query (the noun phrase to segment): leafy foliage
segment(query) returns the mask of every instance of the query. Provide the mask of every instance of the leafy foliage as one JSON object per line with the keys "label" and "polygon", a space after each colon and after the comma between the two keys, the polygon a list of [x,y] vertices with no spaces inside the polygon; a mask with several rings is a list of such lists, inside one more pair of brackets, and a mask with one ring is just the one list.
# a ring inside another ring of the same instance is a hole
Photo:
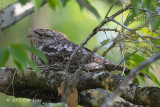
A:
{"label": "leafy foliage", "polygon": [[[88,10],[94,14],[97,18],[98,20],[100,17],[100,16],[98,12],[95,7],[91,5],[91,3],[87,0],[74,0],[77,1],[78,5],[79,5],[81,10],[84,8],[88,9]],[[48,5],[54,10],[56,7],[56,6],[60,6],[60,2],[64,8],[69,0],[47,0]],[[43,0],[32,0],[32,2],[33,2],[35,7],[34,8],[37,13],[40,8],[42,4]],[[22,4],[25,4],[23,2],[25,1],[21,1]]]}
{"label": "leafy foliage", "polygon": [[58,5],[59,7],[59,1],[57,0],[47,0],[47,2],[52,9],[56,9],[54,8]]}
{"label": "leafy foliage", "polygon": [[92,12],[99,20],[100,16],[98,12],[95,8],[96,7],[94,7],[90,4],[88,0],[76,0],[78,4],[79,5],[81,10],[83,9],[83,7],[87,9],[91,12]]}
{"label": "leafy foliage", "polygon": [[27,0],[19,0],[19,1],[22,5],[26,4]]}
{"label": "leafy foliage", "polygon": [[38,56],[45,64],[48,64],[47,58],[46,57],[42,52],[35,48],[34,47],[23,44],[12,44],[8,47],[5,47],[0,49],[0,67],[4,66],[4,65],[7,61],[9,57],[9,53],[13,58],[13,60],[16,65],[18,68],[20,72],[21,75],[22,73],[22,68],[25,67],[26,69],[27,65],[31,66],[31,68],[35,70],[38,76],[40,76],[39,68],[37,66],[28,56],[26,52],[26,50],[27,50]]}
{"label": "leafy foliage", "polygon": [[43,62],[47,65],[48,64],[48,60],[47,60],[45,55],[40,51],[32,46],[24,45],[26,44],[20,44],[23,48],[31,52],[37,56],[41,59],[42,59]]}
{"label": "leafy foliage", "polygon": [[43,0],[30,0],[33,2],[35,11],[37,13],[43,2]]}
{"label": "leafy foliage", "polygon": [[110,39],[107,39],[101,42],[102,47],[103,46],[107,44],[109,40]]}
{"label": "leafy foliage", "polygon": [[63,7],[65,7],[67,3],[69,0],[60,0],[60,2],[61,2]]}
{"label": "leafy foliage", "polygon": [[1,50],[0,48],[0,67],[3,66],[4,66],[4,65],[8,59],[9,55],[9,53],[7,49],[6,48],[2,48]]}
{"label": "leafy foliage", "polygon": [[160,25],[160,18],[158,17],[154,17],[151,23],[152,30],[157,30]]}
{"label": "leafy foliage", "polygon": [[[130,57],[129,58],[126,62],[129,68],[130,67],[132,69],[135,67],[139,66],[137,65],[139,64],[145,60],[145,57],[141,55],[137,54],[134,54]],[[152,81],[157,84],[160,85],[160,83],[157,79],[152,72],[148,71],[153,68],[152,67],[151,65],[150,65],[146,67],[142,70],[140,72],[147,74],[149,74],[151,78]],[[137,77],[135,81],[138,83],[139,83],[139,79]],[[144,77],[140,76],[140,78],[144,81],[145,81]],[[126,53],[129,54],[131,53]]]}

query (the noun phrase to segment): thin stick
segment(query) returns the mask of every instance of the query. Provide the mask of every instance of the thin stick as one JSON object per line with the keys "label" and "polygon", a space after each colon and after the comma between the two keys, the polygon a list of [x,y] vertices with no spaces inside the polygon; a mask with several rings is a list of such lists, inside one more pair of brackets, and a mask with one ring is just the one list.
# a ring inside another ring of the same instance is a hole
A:
{"label": "thin stick", "polygon": [[108,17],[109,13],[113,7],[114,5],[117,1],[118,0],[114,0],[114,1],[107,13],[105,17]]}
{"label": "thin stick", "polygon": [[119,25],[123,27],[129,31],[135,34],[139,37],[141,38],[150,44],[151,44],[156,47],[160,48],[160,46],[155,44],[154,44],[148,40],[144,37],[133,30],[124,25],[112,18],[108,18]]}
{"label": "thin stick", "polygon": [[[130,57],[131,56],[137,52],[139,51],[137,50],[135,51],[129,55],[124,58],[125,61],[128,57]],[[121,65],[123,61],[122,59],[119,65]]]}

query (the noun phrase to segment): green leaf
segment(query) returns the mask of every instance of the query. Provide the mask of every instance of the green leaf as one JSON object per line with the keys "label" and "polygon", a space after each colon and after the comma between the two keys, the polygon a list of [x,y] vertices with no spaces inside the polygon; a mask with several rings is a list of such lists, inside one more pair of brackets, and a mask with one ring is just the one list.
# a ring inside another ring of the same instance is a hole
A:
{"label": "green leaf", "polygon": [[142,7],[143,8],[148,8],[149,9],[150,8],[152,4],[152,0],[143,0]]}
{"label": "green leaf", "polygon": [[61,2],[63,7],[65,7],[67,3],[69,0],[60,0],[60,2]]}
{"label": "green leaf", "polygon": [[22,77],[23,72],[22,65],[18,62],[15,60],[13,60],[16,65],[18,68],[20,74]]}
{"label": "green leaf", "polygon": [[[144,68],[144,69],[140,71],[141,73],[148,74],[149,71],[144,70],[149,68],[147,67]],[[144,80],[145,82],[145,78],[143,76],[139,76],[143,82]]]}
{"label": "green leaf", "polygon": [[140,81],[138,77],[137,76],[134,80],[135,83],[140,84]]}
{"label": "green leaf", "polygon": [[25,5],[27,2],[27,0],[19,0],[19,2],[23,5]]}
{"label": "green leaf", "polygon": [[141,12],[141,10],[137,9],[134,8],[131,13],[131,14],[128,18],[125,23],[125,25],[128,25],[130,21],[133,21],[134,17],[138,16]]}
{"label": "green leaf", "polygon": [[47,2],[52,9],[56,9],[55,8],[57,4],[59,7],[59,2],[56,0],[47,0]]}
{"label": "green leaf", "polygon": [[130,67],[134,67],[137,66],[136,62],[135,61],[130,59],[131,60],[127,60],[126,62],[129,66],[130,64]]}
{"label": "green leaf", "polygon": [[12,55],[13,59],[22,65],[27,66],[27,59],[28,61],[27,53],[25,51],[20,45],[16,44],[12,44],[9,49],[10,54]]}
{"label": "green leaf", "polygon": [[40,71],[36,64],[31,60],[28,60],[29,63],[32,69],[34,69],[38,77],[40,77]]}
{"label": "green leaf", "polygon": [[34,9],[37,14],[43,2],[43,0],[30,0],[32,1],[34,5]]}
{"label": "green leaf", "polygon": [[131,0],[132,3],[134,8],[137,9],[140,5],[141,7],[141,0]]}
{"label": "green leaf", "polygon": [[46,63],[47,63],[47,60],[43,54],[38,50],[33,47],[27,45],[13,44],[12,45],[11,44],[9,48],[8,48],[11,55],[12,55],[14,62],[18,68],[21,75],[22,75],[23,70],[22,69],[23,65],[25,67],[28,65],[30,65],[32,69],[34,69],[36,72],[37,76],[40,76],[40,72],[38,67],[37,66],[33,61],[29,59],[25,50],[24,49],[24,48],[32,52],[38,56]]}
{"label": "green leaf", "polygon": [[109,39],[105,40],[99,43],[103,46],[106,45],[108,43]]}
{"label": "green leaf", "polygon": [[149,76],[150,74],[151,78],[152,81],[160,86],[160,82],[158,80],[151,71],[150,73],[149,71]]}
{"label": "green leaf", "polygon": [[160,25],[160,18],[158,17],[154,17],[151,23],[152,30],[157,30]]}
{"label": "green leaf", "polygon": [[137,62],[135,63],[139,63],[138,64],[145,60],[145,58],[144,57],[137,54],[133,54],[132,57],[133,60]]}
{"label": "green leaf", "polygon": [[0,67],[3,66],[4,66],[4,65],[8,59],[9,57],[9,53],[7,48],[1,48],[0,51]]}
{"label": "green leaf", "polygon": [[[82,10],[84,6],[82,4],[80,0],[76,0],[80,8],[80,10]],[[85,0],[83,0],[83,1],[84,1]]]}
{"label": "green leaf", "polygon": [[76,0],[78,4],[80,7],[81,10],[84,6],[86,8],[96,16],[98,20],[100,17],[100,16],[98,12],[95,7],[94,7],[90,4],[88,0]]}
{"label": "green leaf", "polygon": [[133,19],[136,15],[135,11],[134,13],[133,11],[130,16],[128,18],[125,23],[125,25],[128,25],[130,21],[134,20]]}
{"label": "green leaf", "polygon": [[37,49],[32,46],[30,46],[25,44],[21,44],[19,45],[31,52],[37,56],[46,64],[48,64],[48,61],[46,57],[41,51]]}

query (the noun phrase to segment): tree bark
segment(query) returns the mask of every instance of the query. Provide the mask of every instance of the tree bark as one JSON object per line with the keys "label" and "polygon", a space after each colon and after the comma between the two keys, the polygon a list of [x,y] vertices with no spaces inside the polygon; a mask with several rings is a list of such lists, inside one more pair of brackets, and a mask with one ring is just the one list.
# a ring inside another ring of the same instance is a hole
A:
{"label": "tree bark", "polygon": [[[59,96],[57,91],[58,87],[60,87],[61,83],[67,76],[66,72],[61,71],[57,71],[51,70],[47,68],[41,69],[41,77],[37,77],[35,72],[32,70],[28,68],[29,69],[24,69],[23,74],[24,75],[20,76],[17,69],[15,68],[8,68],[2,67],[0,70],[0,92],[6,93],[7,95],[11,95],[16,97],[20,97],[33,99],[33,98],[37,99],[41,99],[44,102],[50,102],[54,103],[62,101],[61,100],[61,96]],[[82,73],[78,81],[78,82],[77,86],[76,86],[79,93],[86,90],[91,89],[98,89],[96,88],[107,89],[113,91],[118,87],[125,78],[119,74],[115,75],[110,74],[112,73],[105,72],[101,72],[97,73],[93,72],[82,72]],[[154,87],[143,87],[139,86],[134,83],[131,83],[128,87],[126,91],[121,95],[121,97],[130,102],[134,104],[141,105],[143,105],[160,106],[160,88]],[[84,105],[88,105],[85,103],[82,102],[86,102],[84,97],[86,97],[82,94],[79,94],[79,104]],[[91,105],[91,103],[87,101],[89,106],[90,103]]]}
{"label": "tree bark", "polygon": [[[14,24],[18,21],[25,17],[34,12],[34,6],[32,2],[28,2],[24,5],[23,6],[20,2],[16,2],[8,6],[2,10],[0,12],[0,30],[2,30]],[[44,1],[42,5],[43,6],[46,2]]]}

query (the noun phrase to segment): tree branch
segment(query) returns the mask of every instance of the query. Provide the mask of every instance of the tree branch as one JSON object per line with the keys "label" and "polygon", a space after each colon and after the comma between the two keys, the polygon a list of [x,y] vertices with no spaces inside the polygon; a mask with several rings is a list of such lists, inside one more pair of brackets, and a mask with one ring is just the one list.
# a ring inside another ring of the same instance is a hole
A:
{"label": "tree branch", "polygon": [[[38,78],[33,70],[29,69],[25,69],[23,73],[24,73],[23,76],[19,76],[18,72],[14,73],[18,70],[15,68],[4,68],[4,67],[0,69],[0,92],[6,93],[8,95],[13,95],[13,91],[12,87],[9,87],[13,80],[14,88],[14,96],[16,97],[20,97],[33,99],[33,98],[37,99],[41,99],[44,102],[51,102],[53,103],[60,102],[61,98],[62,97],[58,95],[57,88],[60,87],[61,83],[67,75],[65,72],[61,71],[55,71],[45,67],[46,68],[41,69],[41,76],[42,77]],[[104,89],[105,88],[114,91],[125,78],[123,76],[119,75],[112,75],[111,73],[103,72],[96,73],[94,72],[81,72],[81,75],[76,86],[79,93],[85,90],[92,89],[100,88]],[[159,98],[160,96],[160,90],[159,88],[151,87],[141,87],[133,83],[128,86],[127,91],[126,91],[120,96],[123,98],[135,104],[150,105],[160,104]],[[79,95],[79,100],[79,104],[83,105],[84,104],[80,102],[85,100],[84,98],[83,100],[81,95]],[[14,75],[14,80],[11,78],[13,78]],[[155,93],[157,94],[152,94]]]}
{"label": "tree branch", "polygon": [[[0,12],[0,29],[2,30],[14,24],[18,21],[25,17],[26,16],[34,12],[34,6],[32,2],[28,2],[24,5],[23,5],[19,2],[15,2],[17,3],[14,3],[8,6],[2,10]],[[47,2],[43,2],[42,6],[43,5]]]}

